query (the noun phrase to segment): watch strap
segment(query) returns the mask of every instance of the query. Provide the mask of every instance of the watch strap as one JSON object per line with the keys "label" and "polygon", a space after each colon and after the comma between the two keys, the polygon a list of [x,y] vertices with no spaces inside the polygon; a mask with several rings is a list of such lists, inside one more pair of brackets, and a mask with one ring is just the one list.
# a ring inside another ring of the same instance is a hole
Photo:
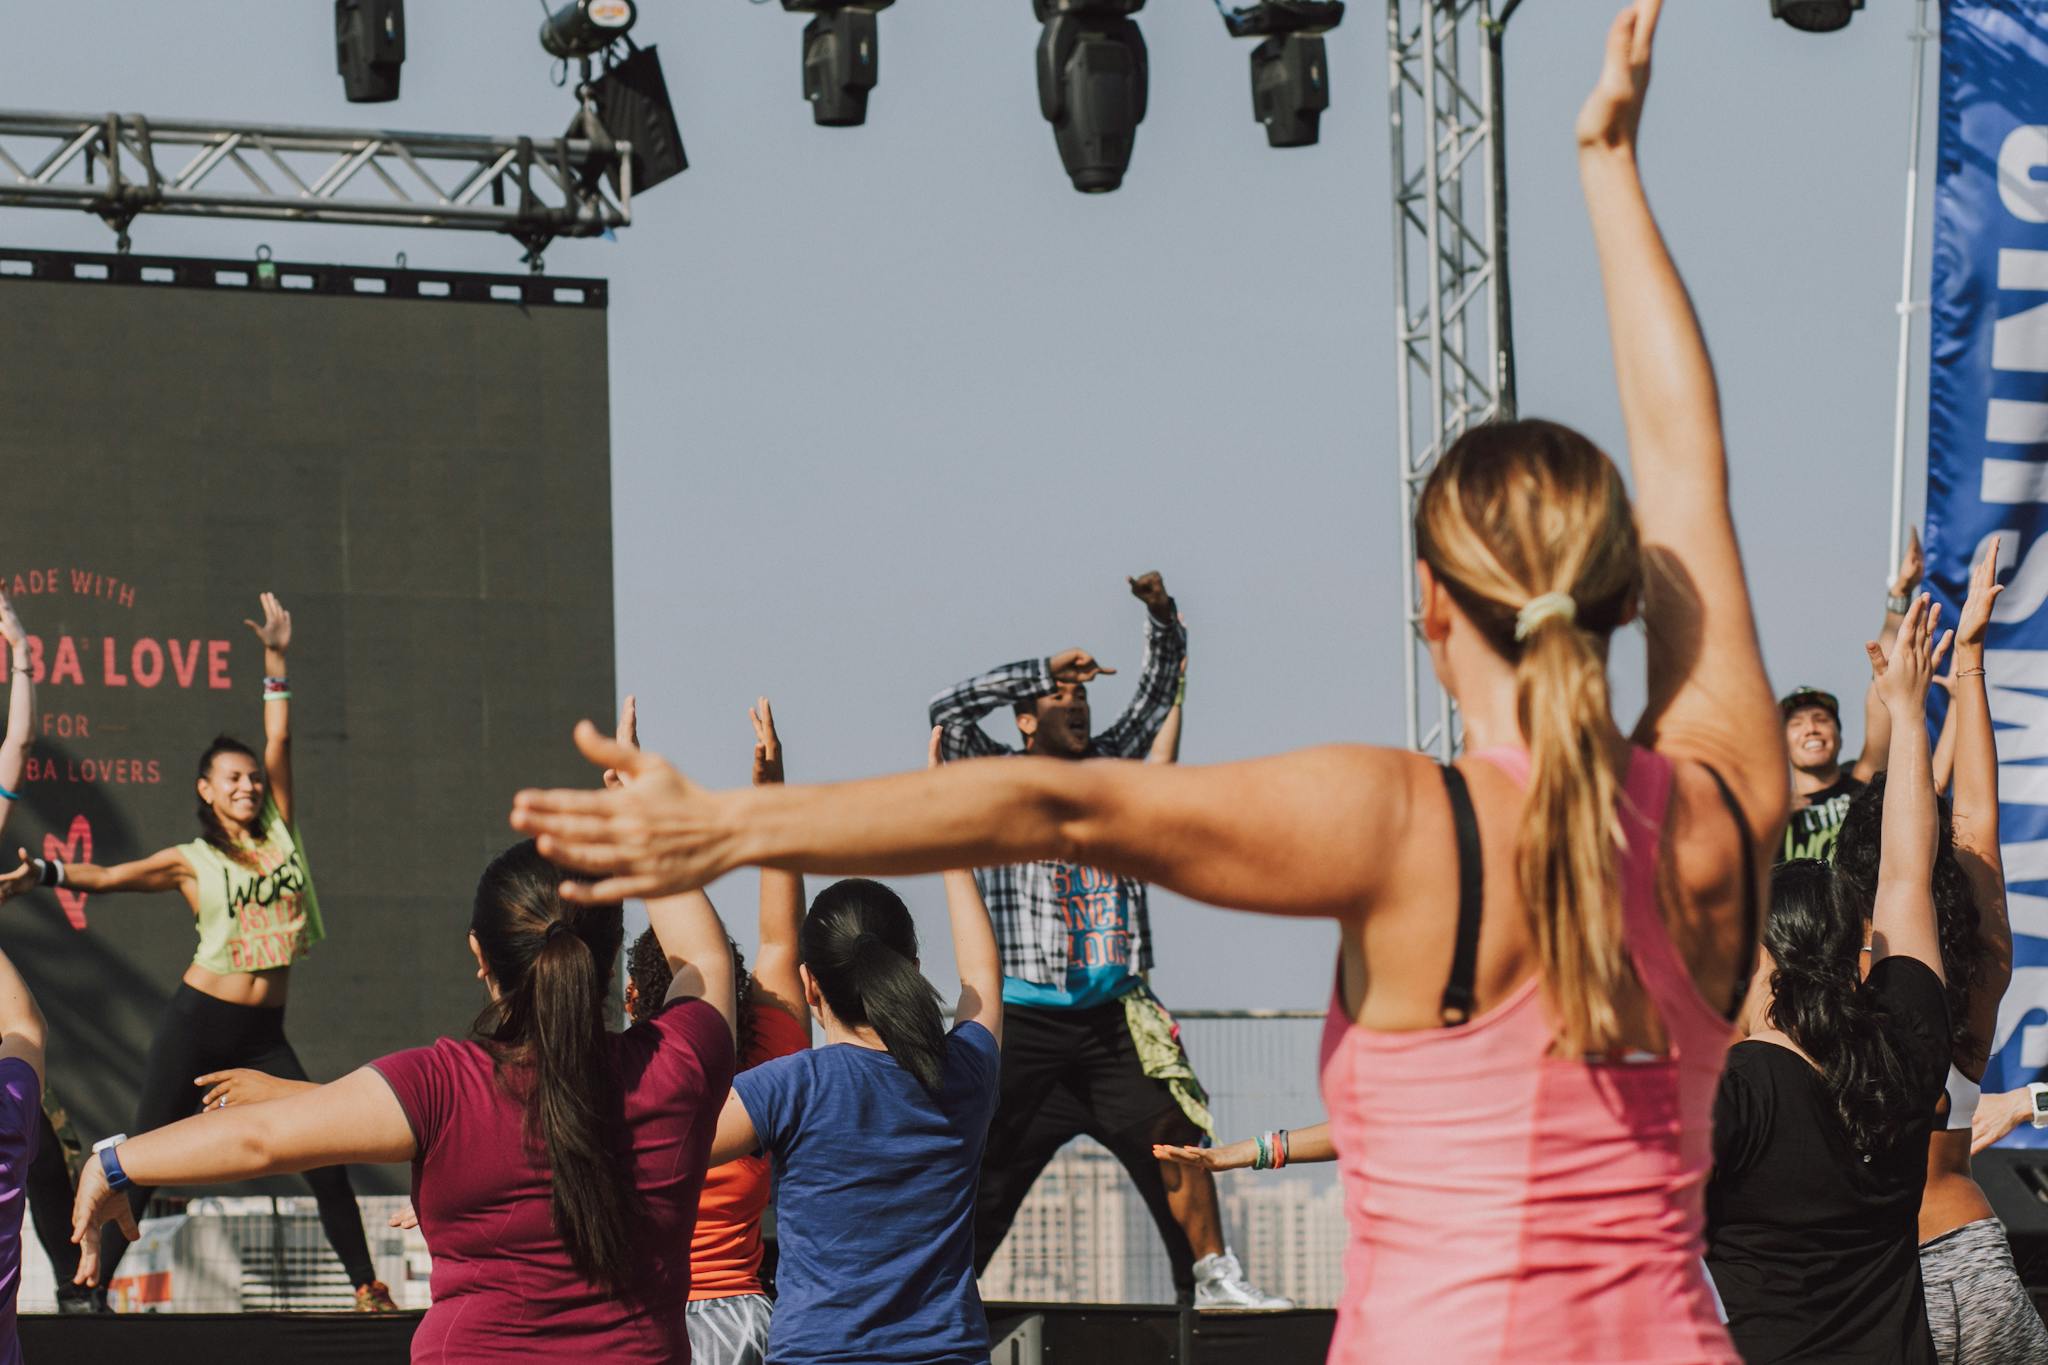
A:
{"label": "watch strap", "polygon": [[2048,1084],[2033,1082],[2026,1087],[2029,1093],[2031,1114],[2031,1125],[2037,1129],[2048,1129]]}
{"label": "watch strap", "polygon": [[119,1134],[94,1144],[93,1152],[99,1157],[102,1170],[112,1190],[119,1192],[129,1189],[132,1183],[121,1166],[117,1154],[118,1145],[127,1140],[127,1135]]}

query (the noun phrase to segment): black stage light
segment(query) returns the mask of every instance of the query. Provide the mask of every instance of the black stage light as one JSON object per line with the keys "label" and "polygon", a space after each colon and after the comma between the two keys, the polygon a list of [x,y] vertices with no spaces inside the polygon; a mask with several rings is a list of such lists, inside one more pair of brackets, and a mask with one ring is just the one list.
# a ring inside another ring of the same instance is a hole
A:
{"label": "black stage light", "polygon": [[633,0],[571,0],[547,16],[540,30],[540,43],[549,54],[564,60],[591,56],[604,51],[625,35],[638,17]]}
{"label": "black stage light", "polygon": [[868,95],[878,80],[878,12],[894,0],[782,0],[785,11],[813,14],[803,34],[803,86],[805,97],[812,105],[814,120],[820,126],[857,126],[865,123]]}
{"label": "black stage light", "polygon": [[[688,169],[688,162],[655,47],[634,47],[629,39],[630,54],[621,61],[609,62],[601,77],[581,87],[606,135],[615,142],[630,142],[633,191],[636,195]],[[580,112],[565,135],[575,139],[588,135],[584,115]],[[621,179],[615,166],[609,174],[616,192]]]}
{"label": "black stage light", "polygon": [[399,98],[401,68],[405,55],[403,0],[336,0],[335,9],[338,69],[343,78],[346,100],[358,103],[390,102]]}
{"label": "black stage light", "polygon": [[1145,116],[1148,92],[1148,55],[1140,29],[1129,17],[1141,9],[1146,0],[1032,0],[1043,28],[1036,61],[1042,114],[1053,126],[1062,162],[1075,188],[1087,194],[1118,189],[1130,162],[1136,129]]}
{"label": "black stage light", "polygon": [[1853,13],[1863,8],[1864,0],[1772,0],[1772,15],[1801,30],[1813,32],[1828,32],[1840,30],[1850,23]]}
{"label": "black stage light", "polygon": [[1254,118],[1265,126],[1272,147],[1310,146],[1318,143],[1320,114],[1329,107],[1327,53],[1322,34],[1339,25],[1344,15],[1344,0],[1259,0],[1222,11],[1226,27],[1233,37],[1264,37],[1250,57]]}

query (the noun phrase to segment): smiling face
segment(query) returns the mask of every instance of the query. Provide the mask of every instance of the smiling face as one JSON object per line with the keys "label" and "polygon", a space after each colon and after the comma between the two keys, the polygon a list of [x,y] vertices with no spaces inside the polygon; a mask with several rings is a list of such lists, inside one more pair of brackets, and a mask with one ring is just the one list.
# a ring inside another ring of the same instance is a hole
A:
{"label": "smiling face", "polygon": [[1785,736],[1793,769],[1803,772],[1823,774],[1837,766],[1841,747],[1841,734],[1838,720],[1828,708],[1817,704],[1797,706],[1785,717]]}
{"label": "smiling face", "polygon": [[234,752],[217,753],[197,783],[197,794],[227,829],[249,829],[255,825],[263,806],[265,781],[260,764],[248,755]]}
{"label": "smiling face", "polygon": [[1020,711],[1017,720],[1027,751],[1036,755],[1067,758],[1083,758],[1089,750],[1091,714],[1086,685],[1062,681],[1053,692],[1036,698],[1029,711]]}

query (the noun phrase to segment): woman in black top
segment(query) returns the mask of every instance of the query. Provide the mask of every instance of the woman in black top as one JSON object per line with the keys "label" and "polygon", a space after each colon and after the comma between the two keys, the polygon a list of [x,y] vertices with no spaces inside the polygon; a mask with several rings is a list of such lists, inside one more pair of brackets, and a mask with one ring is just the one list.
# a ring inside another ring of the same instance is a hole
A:
{"label": "woman in black top", "polygon": [[1927,683],[1949,640],[1933,641],[1939,612],[1923,595],[1908,613],[1876,685],[1893,721],[1882,855],[1873,910],[1869,978],[1859,980],[1864,908],[1827,863],[1802,859],[1777,868],[1762,960],[1743,1023],[1748,1038],[1732,1048],[1716,1105],[1714,1172],[1707,1191],[1708,1261],[1738,1347],[1749,1365],[1798,1360],[1934,1365],[1919,1268],[1916,1219],[1926,1169],[1928,1136],[1948,1065],[1948,1017],[1931,883],[1937,833],[1924,712]]}

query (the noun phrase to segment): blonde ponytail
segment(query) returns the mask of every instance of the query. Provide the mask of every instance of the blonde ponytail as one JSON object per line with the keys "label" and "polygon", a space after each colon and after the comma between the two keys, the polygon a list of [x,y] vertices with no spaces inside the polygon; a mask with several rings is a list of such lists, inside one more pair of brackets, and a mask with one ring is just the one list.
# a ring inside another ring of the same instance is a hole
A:
{"label": "blonde ponytail", "polygon": [[1417,553],[1497,651],[1514,662],[1519,725],[1532,767],[1517,845],[1518,880],[1563,1055],[1609,1051],[1622,1042],[1620,1003],[1632,978],[1623,936],[1618,864],[1624,836],[1617,809],[1620,783],[1604,744],[1612,713],[1603,647],[1614,629],[1630,616],[1642,585],[1641,553],[1624,486],[1612,462],[1583,436],[1555,423],[1528,421],[1485,426],[1468,432],[1440,459],[1423,491],[1416,516]]}

